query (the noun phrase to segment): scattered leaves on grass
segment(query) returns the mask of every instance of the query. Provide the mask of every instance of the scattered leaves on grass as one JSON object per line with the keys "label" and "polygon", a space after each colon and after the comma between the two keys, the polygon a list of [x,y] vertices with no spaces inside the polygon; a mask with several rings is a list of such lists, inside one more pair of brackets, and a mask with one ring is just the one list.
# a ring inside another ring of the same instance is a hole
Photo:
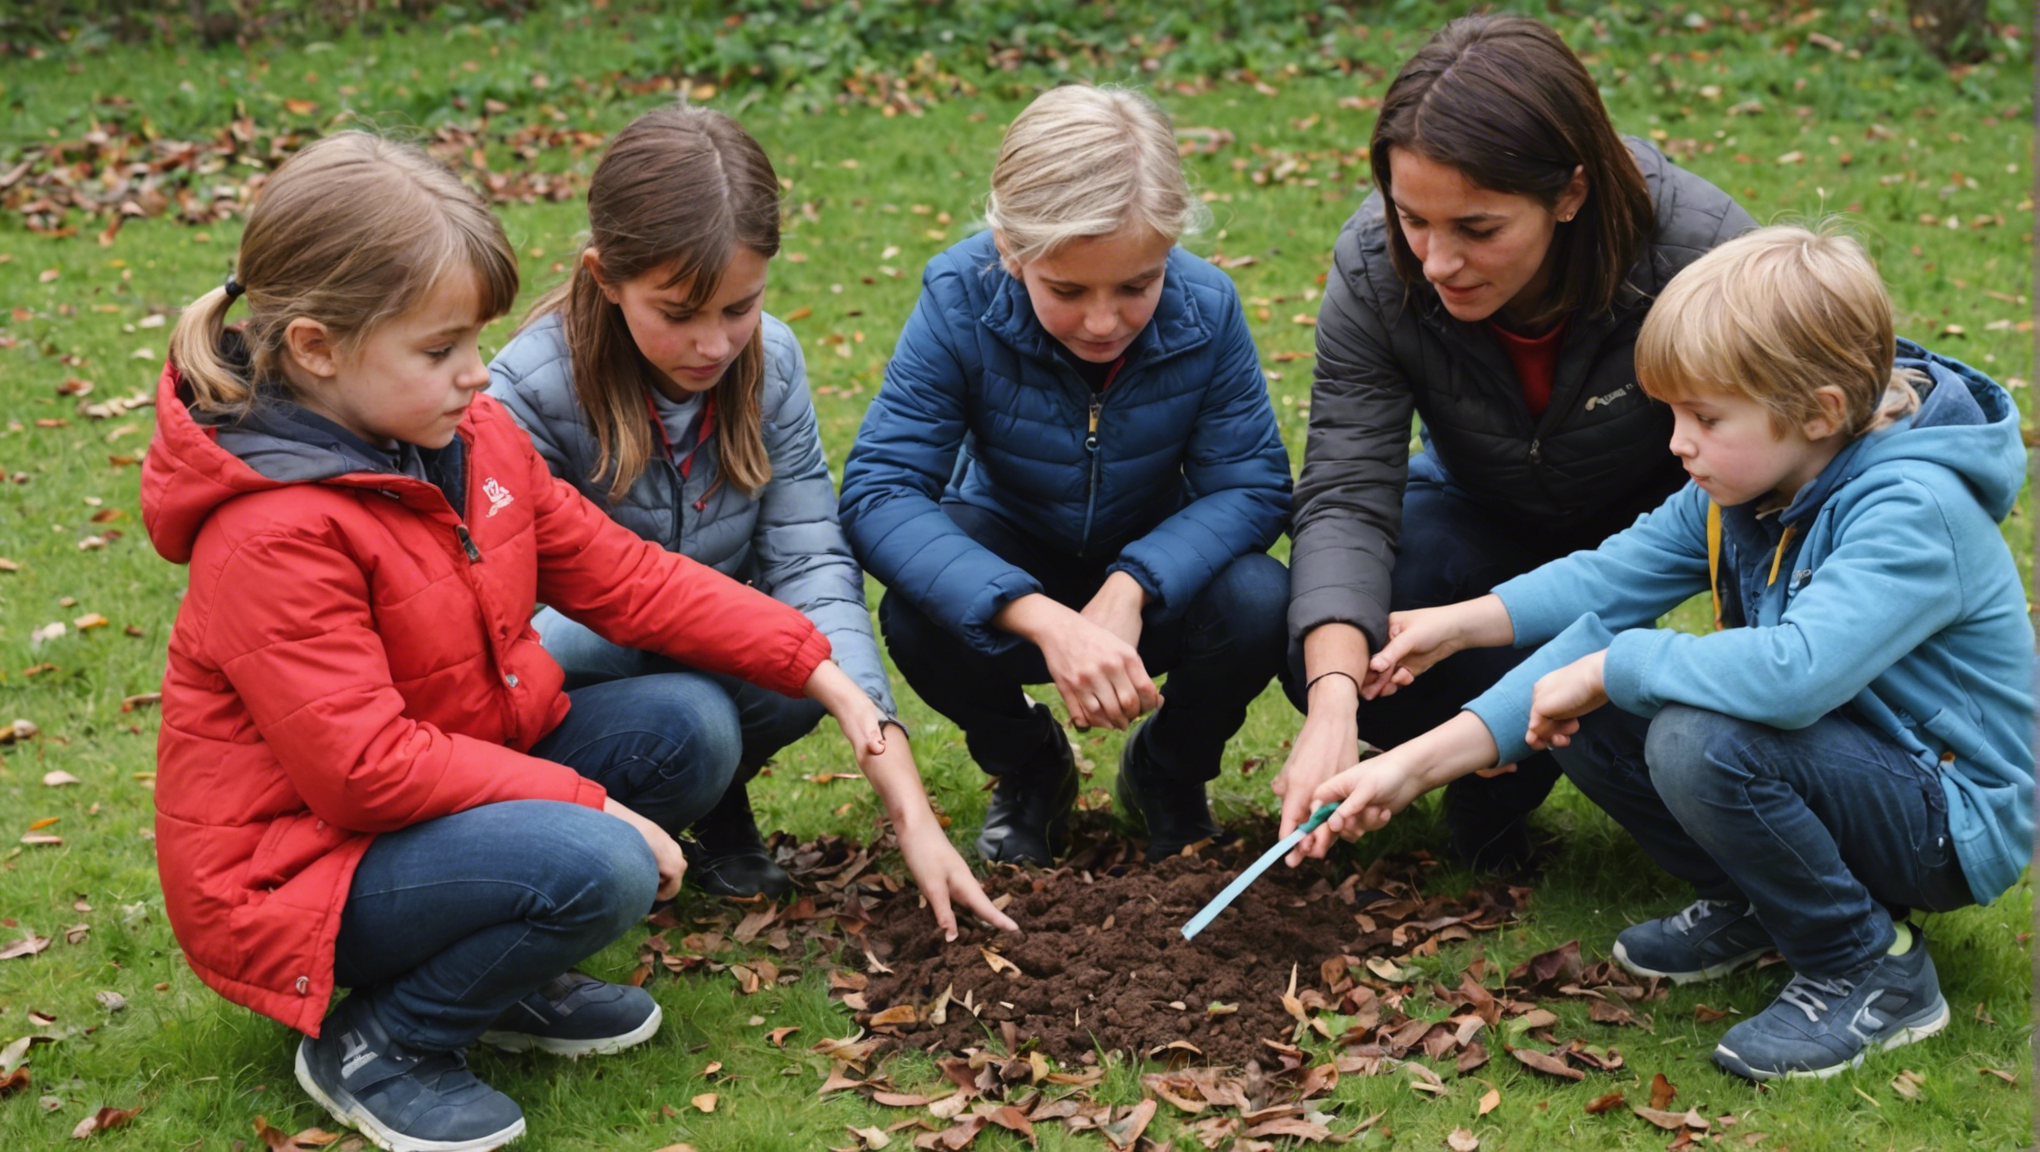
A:
{"label": "scattered leaves on grass", "polygon": [[1650,1108],[1661,1110],[1668,1108],[1677,1095],[1677,1090],[1661,1072],[1653,1075],[1650,1091]]}
{"label": "scattered leaves on grass", "polygon": [[718,1093],[704,1093],[693,1096],[690,1102],[695,1109],[703,1113],[713,1113],[716,1109],[718,1101]]}

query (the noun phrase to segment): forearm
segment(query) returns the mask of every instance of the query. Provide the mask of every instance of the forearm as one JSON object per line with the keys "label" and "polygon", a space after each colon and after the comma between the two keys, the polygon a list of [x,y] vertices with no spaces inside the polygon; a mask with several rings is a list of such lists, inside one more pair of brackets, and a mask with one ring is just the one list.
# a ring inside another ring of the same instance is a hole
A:
{"label": "forearm", "polygon": [[1075,611],[1042,593],[1029,593],[1007,602],[990,620],[994,627],[1019,637],[1039,647],[1048,634],[1067,625],[1070,618],[1077,615]]}
{"label": "forearm", "polygon": [[1449,606],[1446,610],[1452,612],[1461,648],[1505,647],[1513,644],[1515,635],[1513,621],[1503,601],[1494,593],[1485,595]]}
{"label": "forearm", "polygon": [[1474,713],[1462,710],[1445,722],[1395,748],[1396,754],[1406,759],[1409,778],[1419,795],[1476,771],[1498,764],[1498,745],[1484,722]]}
{"label": "forearm", "polygon": [[936,822],[931,803],[904,731],[894,722],[885,726],[886,744],[884,752],[860,758],[860,768],[878,796],[896,832],[903,833],[922,825]]}
{"label": "forearm", "polygon": [[1354,625],[1334,622],[1321,625],[1305,635],[1303,643],[1307,689],[1306,716],[1316,715],[1320,707],[1341,708],[1350,716],[1358,706],[1360,687],[1367,673],[1369,646],[1365,633]]}

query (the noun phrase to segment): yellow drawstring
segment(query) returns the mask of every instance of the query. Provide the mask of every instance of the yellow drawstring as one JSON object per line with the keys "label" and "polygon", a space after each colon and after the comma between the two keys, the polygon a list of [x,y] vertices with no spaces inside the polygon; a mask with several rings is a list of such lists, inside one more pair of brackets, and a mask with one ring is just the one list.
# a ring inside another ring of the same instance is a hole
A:
{"label": "yellow drawstring", "polygon": [[[1723,629],[1721,596],[1719,590],[1719,576],[1722,530],[1720,507],[1710,501],[1707,522],[1708,560],[1714,623],[1716,631]],[[1767,579],[1767,587],[1775,583],[1785,552],[1796,532],[1796,526],[1787,526],[1783,530]]]}

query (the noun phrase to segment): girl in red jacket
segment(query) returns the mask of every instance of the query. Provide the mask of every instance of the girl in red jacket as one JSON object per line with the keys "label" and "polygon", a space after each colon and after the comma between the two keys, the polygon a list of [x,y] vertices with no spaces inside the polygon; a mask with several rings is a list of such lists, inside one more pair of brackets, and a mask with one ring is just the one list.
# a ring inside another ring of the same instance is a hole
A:
{"label": "girl in red jacket", "polygon": [[[886,744],[878,708],[831,660],[828,643],[799,612],[624,530],[551,474],[522,431],[480,391],[490,380],[476,343],[482,325],[507,311],[517,290],[516,263],[497,220],[452,174],[415,149],[350,131],[312,144],[274,173],[249,215],[234,274],[183,313],[158,390],[158,429],[146,462],[142,507],[157,550],[191,571],[169,646],[159,750],[157,844],[167,912],[189,963],[220,994],[304,1031],[295,1072],[311,1096],[385,1149],[492,1149],[524,1131],[519,1106],[469,1073],[462,1052],[474,1040],[572,1055],[616,1051],[652,1036],[661,1012],[648,994],[571,971],[679,887],[686,862],[667,829],[688,825],[726,790],[729,770],[705,766],[693,733],[673,720],[654,675],[568,692],[527,622],[535,602],[550,604],[610,638],[823,704],[867,761]],[[250,315],[233,333],[222,324],[243,296]],[[326,1015],[336,984],[352,991]]]}

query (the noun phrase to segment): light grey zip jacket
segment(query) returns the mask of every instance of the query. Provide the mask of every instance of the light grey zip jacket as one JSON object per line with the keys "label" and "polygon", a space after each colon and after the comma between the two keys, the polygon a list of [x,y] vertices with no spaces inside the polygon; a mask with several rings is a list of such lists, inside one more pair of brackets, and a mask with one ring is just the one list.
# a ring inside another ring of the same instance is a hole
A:
{"label": "light grey zip jacket", "polygon": [[606,480],[593,476],[598,444],[573,390],[571,359],[557,312],[537,320],[513,337],[491,362],[488,393],[504,405],[529,434],[550,469],[638,535],[752,585],[807,615],[831,642],[834,658],[889,718],[897,712],[871,624],[861,572],[838,525],[836,491],[825,460],[798,341],[785,323],[766,313],[758,336],[764,341],[765,377],[761,396],[763,437],[772,468],[771,480],[753,497],[727,484],[716,485],[720,457],[713,437],[699,446],[687,477],[667,454],[655,451],[645,470],[619,502],[608,501]]}

